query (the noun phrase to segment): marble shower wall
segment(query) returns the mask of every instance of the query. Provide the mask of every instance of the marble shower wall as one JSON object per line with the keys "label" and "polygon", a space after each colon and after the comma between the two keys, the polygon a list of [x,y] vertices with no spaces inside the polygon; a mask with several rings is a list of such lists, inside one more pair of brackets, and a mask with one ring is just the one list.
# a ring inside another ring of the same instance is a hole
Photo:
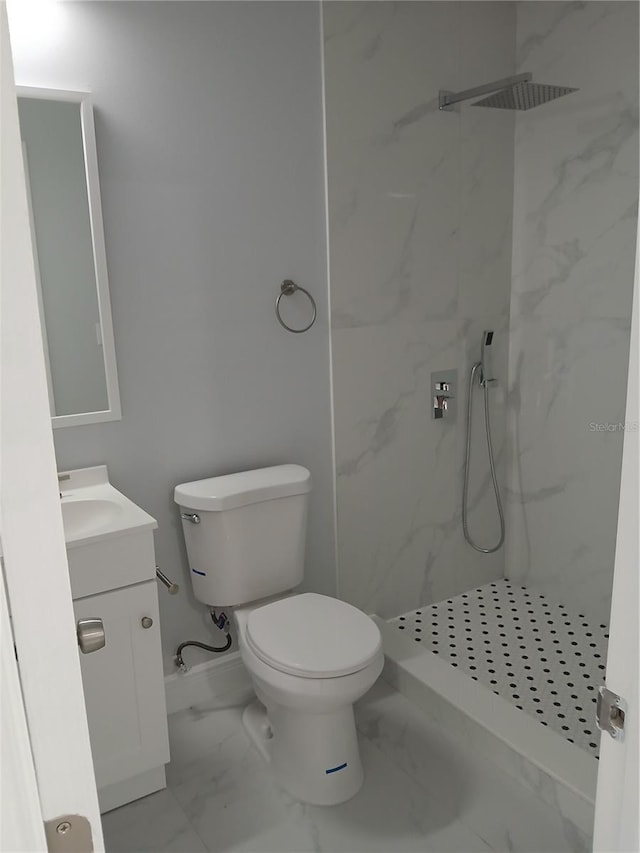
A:
{"label": "marble shower wall", "polygon": [[636,228],[638,177],[638,5],[631,2],[519,2],[517,18],[517,69],[531,71],[539,81],[579,87],[580,91],[517,118],[516,137],[508,423],[509,427],[507,576],[530,584],[602,622],[608,619],[613,570],[623,433],[615,426],[624,420]]}
{"label": "marble shower wall", "polygon": [[[495,366],[500,383],[492,390],[494,434],[502,482],[504,478],[508,324],[511,280],[511,240],[514,119],[511,113],[469,108],[450,113],[438,111],[438,89],[464,89],[513,73],[515,65],[515,7],[512,3],[404,2],[332,2],[324,4],[325,68],[333,381],[337,482],[339,596],[371,612],[391,616],[503,576],[504,552],[487,556],[472,551],[463,541],[460,516],[467,371],[479,354],[482,329],[496,329]],[[486,460],[480,394],[476,395],[471,526],[480,542],[496,541],[498,527]],[[430,372],[450,368],[458,369],[458,417],[454,426],[431,418]]]}

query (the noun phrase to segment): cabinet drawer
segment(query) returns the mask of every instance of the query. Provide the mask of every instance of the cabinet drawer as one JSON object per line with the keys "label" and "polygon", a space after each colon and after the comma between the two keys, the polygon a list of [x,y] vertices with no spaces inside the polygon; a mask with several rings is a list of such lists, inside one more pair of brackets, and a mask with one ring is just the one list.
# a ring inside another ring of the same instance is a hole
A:
{"label": "cabinet drawer", "polygon": [[[99,788],[127,779],[168,762],[169,754],[156,580],[73,601],[76,619],[100,617],[104,624],[106,644],[101,650],[80,657],[86,708],[97,784]],[[144,617],[152,619],[152,625],[146,629],[141,622]]]}
{"label": "cabinet drawer", "polygon": [[67,554],[73,600],[115,589],[155,578],[155,557],[152,532],[147,531],[143,532],[110,537],[102,541],[91,543],[77,547],[68,547]]}

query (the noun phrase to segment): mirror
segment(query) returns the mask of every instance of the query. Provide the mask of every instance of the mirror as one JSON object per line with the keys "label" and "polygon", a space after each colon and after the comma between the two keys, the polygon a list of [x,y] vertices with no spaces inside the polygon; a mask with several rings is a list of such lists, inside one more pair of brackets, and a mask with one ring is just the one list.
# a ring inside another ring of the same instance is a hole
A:
{"label": "mirror", "polygon": [[86,93],[28,88],[18,88],[18,103],[32,235],[52,421],[54,428],[119,419],[121,415],[107,274],[92,106]]}

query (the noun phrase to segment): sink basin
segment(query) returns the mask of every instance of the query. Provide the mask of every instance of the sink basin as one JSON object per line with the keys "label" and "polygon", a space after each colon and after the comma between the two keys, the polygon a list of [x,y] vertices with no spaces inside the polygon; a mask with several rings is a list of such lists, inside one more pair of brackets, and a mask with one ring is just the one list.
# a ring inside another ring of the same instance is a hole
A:
{"label": "sink basin", "polygon": [[118,537],[157,528],[157,521],[110,484],[106,466],[101,465],[89,468],[58,472],[58,477],[64,535],[67,551],[97,543],[112,537]]}
{"label": "sink basin", "polygon": [[97,532],[111,525],[122,514],[123,510],[119,504],[107,499],[63,498],[61,505],[65,537],[77,537]]}
{"label": "sink basin", "polygon": [[110,484],[105,464],[88,468],[63,471],[58,472],[60,503],[73,600],[152,580],[155,576],[153,530],[157,528],[156,520]]}

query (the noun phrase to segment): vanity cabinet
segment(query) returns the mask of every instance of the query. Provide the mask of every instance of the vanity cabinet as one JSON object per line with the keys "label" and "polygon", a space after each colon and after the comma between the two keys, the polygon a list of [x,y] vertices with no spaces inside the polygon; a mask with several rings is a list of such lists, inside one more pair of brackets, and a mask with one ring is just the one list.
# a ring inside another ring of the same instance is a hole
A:
{"label": "vanity cabinet", "polygon": [[71,589],[76,621],[96,618],[102,620],[106,645],[80,656],[86,710],[101,812],[105,812],[166,787],[165,765],[169,760],[169,752],[153,534],[157,521],[110,485],[106,465],[59,473],[62,519],[64,528]]}
{"label": "vanity cabinet", "polygon": [[102,649],[80,657],[90,737],[101,811],[105,811],[165,786],[164,765],[169,759],[169,755],[156,580],[146,582],[90,596],[74,601],[75,620],[98,616],[103,621],[106,643]]}

